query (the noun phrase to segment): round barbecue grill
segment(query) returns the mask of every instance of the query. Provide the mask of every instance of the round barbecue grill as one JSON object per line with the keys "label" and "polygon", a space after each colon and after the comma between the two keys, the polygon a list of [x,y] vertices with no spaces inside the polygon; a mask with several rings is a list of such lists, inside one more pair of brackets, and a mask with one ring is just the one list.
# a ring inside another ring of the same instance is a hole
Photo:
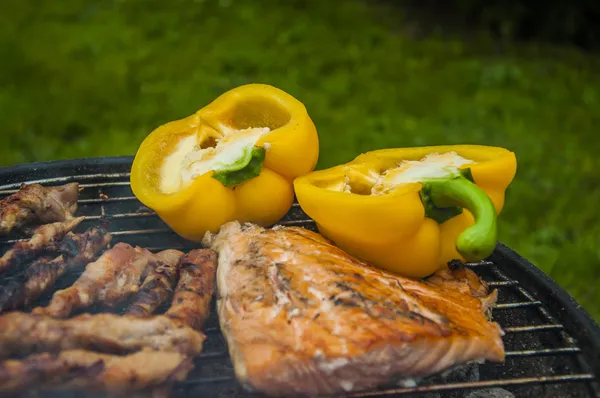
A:
{"label": "round barbecue grill", "polygon": [[[564,290],[537,268],[506,246],[499,243],[489,261],[467,264],[492,287],[499,290],[498,302],[493,311],[493,318],[503,327],[506,358],[504,363],[468,364],[416,383],[398,382],[373,390],[344,395],[350,397],[391,397],[408,396],[439,397],[600,397],[600,385],[596,379],[600,374],[600,328],[578,304]],[[171,248],[184,250],[194,248],[195,244],[178,237],[149,209],[143,206],[133,195],[129,185],[129,173],[132,157],[111,157],[37,163],[0,168],[0,198],[12,193],[23,183],[39,182],[47,186],[79,181],[81,187],[78,214],[87,217],[76,229],[81,232],[104,217],[110,221],[110,231],[113,236],[112,245],[120,241],[143,246],[155,251]],[[173,393],[173,397],[232,397],[259,396],[245,390],[237,383],[225,341],[219,329],[217,315],[214,306],[205,330],[208,337],[204,350],[186,381],[177,385]],[[279,224],[300,226],[316,231],[315,225],[296,204]],[[17,240],[5,239],[0,241],[2,252]],[[81,396],[74,394],[42,394],[45,397]]]}

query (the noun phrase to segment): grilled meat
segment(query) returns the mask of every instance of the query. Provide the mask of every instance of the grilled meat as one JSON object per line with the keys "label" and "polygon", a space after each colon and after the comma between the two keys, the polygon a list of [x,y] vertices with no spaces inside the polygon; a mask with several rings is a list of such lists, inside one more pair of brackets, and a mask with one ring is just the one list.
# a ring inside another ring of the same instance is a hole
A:
{"label": "grilled meat", "polygon": [[180,276],[171,306],[165,315],[168,317],[197,330],[201,330],[210,312],[210,305],[214,291],[214,286],[217,263],[217,257],[215,251],[204,249],[198,249],[190,252],[182,259],[180,271]]}
{"label": "grilled meat", "polygon": [[79,189],[78,183],[71,183],[60,186],[52,187],[45,187],[36,183],[37,184],[22,185],[19,191],[3,199],[0,203],[0,236],[8,234],[14,228],[20,229],[36,221],[43,224],[50,223],[67,221],[73,218],[73,214],[76,212]]}
{"label": "grilled meat", "polygon": [[54,294],[50,303],[46,308],[35,308],[34,313],[50,315],[56,317],[66,317],[74,310],[88,307],[98,302],[110,307],[117,304],[139,290],[140,280],[149,263],[155,260],[154,255],[146,249],[120,242],[110,249],[106,251],[94,262],[87,265],[85,271],[73,285]]}
{"label": "grilled meat", "polygon": [[469,276],[460,280],[451,279],[447,273],[429,283],[394,275],[371,267],[330,244],[320,235],[301,228],[279,227],[269,230],[254,226],[243,226],[234,221],[225,225],[216,236],[208,234],[204,242],[219,252],[219,262],[217,272],[219,318],[239,380],[251,388],[271,395],[290,394],[308,395],[327,394],[370,388],[389,381],[392,377],[405,378],[427,376],[452,366],[475,360],[503,361],[504,353],[500,327],[484,318],[482,298],[472,296],[471,290],[480,291],[480,286],[469,285],[477,278],[468,270],[459,271]]}
{"label": "grilled meat", "polygon": [[15,392],[29,390],[33,388],[45,390],[79,390],[120,393],[142,390],[169,385],[176,381],[184,380],[193,366],[191,359],[184,355],[174,352],[150,352],[144,351],[124,356],[107,355],[83,350],[70,350],[55,354],[44,353],[30,356],[19,360],[7,360],[0,363],[0,392]]}
{"label": "grilled meat", "polygon": [[65,235],[76,227],[85,217],[80,217],[63,222],[57,222],[43,225],[37,228],[32,236],[29,240],[16,242],[0,259],[0,275],[8,271],[12,271],[20,265],[31,260],[36,256],[44,252],[55,251],[58,249],[58,244]]}
{"label": "grilled meat", "polygon": [[156,254],[157,262],[152,272],[147,276],[135,298],[129,307],[126,313],[130,315],[139,316],[149,316],[162,304],[170,298],[178,278],[180,261],[184,253],[176,250],[166,250]]}
{"label": "grilled meat", "polygon": [[99,252],[103,248],[111,241],[111,236],[103,227],[92,227],[82,234],[68,234],[59,245],[58,251],[62,254],[55,258],[43,257],[36,260],[22,273],[16,276],[3,286],[0,292],[0,312],[17,309],[30,304],[36,300],[53,286],[58,278],[62,276],[67,270],[77,268],[93,260]]}
{"label": "grilled meat", "polygon": [[13,277],[9,278],[7,282],[0,286],[0,313],[18,308],[25,305],[28,302],[33,301],[38,297],[35,291],[39,283],[35,282],[27,286],[27,283],[34,278],[41,281],[42,284],[51,278],[52,271],[56,268],[64,264],[62,256],[53,259],[49,256],[44,256],[37,259],[23,272]]}
{"label": "grilled meat", "polygon": [[67,319],[58,319],[43,315],[19,312],[10,312],[0,316],[0,358],[6,358],[13,355],[21,355],[42,352],[55,352],[72,349],[86,349],[115,354],[123,354],[145,349],[177,352],[193,356],[201,352],[203,343],[206,337],[203,333],[181,325],[177,322],[163,315],[144,318],[106,313],[100,314],[83,314]]}
{"label": "grilled meat", "polygon": [[489,293],[487,284],[482,280],[472,271],[464,267],[451,264],[450,267],[439,271],[427,279],[427,283],[432,286],[437,286],[448,289],[451,285],[456,289],[469,294],[480,299],[482,304],[482,310],[487,314],[491,314],[491,309],[497,300],[497,291],[495,290]]}

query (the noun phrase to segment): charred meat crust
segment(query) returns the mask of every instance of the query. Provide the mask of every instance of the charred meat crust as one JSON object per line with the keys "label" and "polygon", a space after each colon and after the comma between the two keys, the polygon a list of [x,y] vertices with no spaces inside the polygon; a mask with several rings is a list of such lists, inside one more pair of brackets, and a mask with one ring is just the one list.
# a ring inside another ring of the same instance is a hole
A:
{"label": "charred meat crust", "polygon": [[134,316],[149,316],[161,305],[167,301],[171,296],[176,283],[179,277],[180,260],[185,254],[175,250],[167,250],[156,255],[158,259],[154,268],[146,278],[136,296],[126,312],[126,314]]}
{"label": "charred meat crust", "polygon": [[0,313],[16,309],[29,303],[35,300],[39,296],[35,293],[40,292],[44,289],[44,285],[49,285],[53,284],[52,280],[55,279],[54,275],[58,275],[65,267],[65,263],[62,256],[52,259],[51,257],[45,256],[37,259],[23,272],[8,280],[2,287],[0,291]]}
{"label": "charred meat crust", "polygon": [[145,249],[120,242],[110,249],[106,251],[95,261],[87,265],[85,271],[72,286],[56,292],[48,306],[44,308],[39,307],[34,310],[35,313],[61,318],[67,317],[74,310],[88,307],[99,302],[108,307],[115,306],[139,290],[140,281],[149,264],[153,262],[155,258],[152,253]]}
{"label": "charred meat crust", "polygon": [[62,254],[55,258],[43,257],[37,259],[23,272],[10,279],[0,291],[0,312],[17,309],[32,303],[53,287],[55,283],[67,270],[77,268],[94,259],[97,255],[111,240],[111,235],[102,227],[92,227],[82,234],[68,234],[59,245],[58,252]]}
{"label": "charred meat crust", "polygon": [[215,277],[217,265],[217,256],[214,251],[206,249],[199,249],[191,251],[181,259],[180,276],[173,298],[171,306],[165,315],[170,318],[190,327],[196,330],[201,330],[210,312],[210,304],[214,293]]}
{"label": "charred meat crust", "polygon": [[32,260],[37,256],[44,253],[57,251],[61,240],[82,221],[85,217],[79,217],[68,221],[42,225],[36,229],[32,237],[29,240],[16,242],[0,259],[0,275],[15,271],[20,271],[20,266]]}

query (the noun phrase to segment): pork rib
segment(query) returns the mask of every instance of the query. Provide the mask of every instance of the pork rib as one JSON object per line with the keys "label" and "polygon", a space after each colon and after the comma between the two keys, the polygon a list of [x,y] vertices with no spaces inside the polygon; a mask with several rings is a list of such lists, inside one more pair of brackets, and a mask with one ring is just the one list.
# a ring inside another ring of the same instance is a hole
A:
{"label": "pork rib", "polygon": [[87,265],[85,271],[72,286],[56,292],[48,306],[44,308],[38,307],[33,312],[40,314],[45,314],[61,318],[67,317],[74,310],[88,307],[96,303],[101,303],[105,306],[112,307],[139,290],[140,280],[147,267],[155,258],[153,254],[146,249],[120,242],[110,249],[106,251],[95,261]]}
{"label": "pork rib", "polygon": [[214,286],[217,264],[217,257],[215,251],[204,249],[199,249],[189,252],[182,260],[180,270],[180,276],[171,306],[168,310],[165,315],[173,320],[197,330],[201,330],[210,312],[210,305],[214,291]]}
{"label": "pork rib", "polygon": [[37,228],[32,237],[28,240],[16,242],[0,259],[0,275],[10,270],[13,271],[15,267],[31,260],[36,256],[45,251],[57,251],[59,243],[67,233],[74,229],[85,217],[80,217],[63,222],[57,222],[43,225]]}
{"label": "pork rib", "polygon": [[13,229],[20,229],[36,221],[43,224],[66,221],[72,219],[77,209],[77,203],[79,191],[78,183],[71,183],[60,186],[52,187],[45,187],[36,183],[28,185],[23,184],[19,191],[3,199],[0,203],[0,236],[8,234]]}
{"label": "pork rib", "polygon": [[330,244],[320,235],[302,228],[288,227],[264,228],[232,222],[223,226],[216,236],[207,234],[205,242],[219,253],[217,276],[219,295],[217,303],[221,328],[226,338],[238,380],[251,388],[270,395],[308,395],[331,394],[375,387],[396,378],[424,377],[455,365],[476,360],[503,361],[504,350],[501,327],[486,319],[482,302],[486,298],[474,297],[472,293],[481,289],[468,283],[479,279],[468,269],[466,280],[446,280],[448,275],[433,279],[430,283],[397,276],[371,267]]}
{"label": "pork rib", "polygon": [[166,250],[156,254],[157,262],[152,272],[147,276],[135,298],[128,308],[126,314],[137,316],[149,316],[162,304],[166,302],[172,293],[178,278],[180,261],[184,253],[176,250]]}
{"label": "pork rib", "polygon": [[144,351],[124,356],[107,355],[83,350],[69,350],[56,354],[44,353],[30,356],[24,359],[0,361],[0,392],[15,392],[29,390],[33,388],[44,390],[79,390],[115,393],[121,393],[164,387],[185,379],[193,366],[191,358],[176,352],[150,352]]}
{"label": "pork rib", "polygon": [[68,234],[59,245],[58,251],[62,254],[55,258],[43,257],[36,260],[22,273],[16,276],[2,287],[0,291],[0,312],[17,309],[30,304],[39,298],[42,294],[46,293],[67,270],[77,268],[93,260],[97,255],[111,240],[111,236],[103,227],[92,227],[82,234]]}
{"label": "pork rib", "polygon": [[58,319],[47,316],[21,312],[10,312],[0,316],[0,358],[42,352],[56,352],[72,349],[86,349],[115,354],[123,354],[141,350],[173,351],[192,356],[197,355],[201,352],[205,336],[202,332],[181,325],[177,322],[163,315],[142,318],[125,315],[121,316],[109,313],[97,314],[83,314],[67,319]]}

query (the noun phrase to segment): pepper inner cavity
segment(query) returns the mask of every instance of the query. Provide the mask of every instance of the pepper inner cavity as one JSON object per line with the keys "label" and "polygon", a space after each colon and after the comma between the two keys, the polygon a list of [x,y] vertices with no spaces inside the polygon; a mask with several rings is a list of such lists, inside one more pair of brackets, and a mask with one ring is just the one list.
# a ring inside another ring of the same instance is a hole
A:
{"label": "pepper inner cavity", "polygon": [[242,129],[234,129],[225,125],[221,125],[218,132],[212,134],[206,133],[201,136],[194,134],[180,138],[173,151],[164,159],[161,170],[160,190],[165,193],[174,193],[186,188],[197,178],[210,171],[218,172],[229,167],[234,164],[256,145],[260,138],[271,131],[269,127],[258,127]]}
{"label": "pepper inner cavity", "polygon": [[372,170],[364,171],[348,167],[342,181],[331,185],[328,189],[344,192],[365,195],[385,195],[395,188],[405,184],[424,181],[428,179],[437,179],[454,177],[459,175],[461,166],[475,163],[474,161],[463,157],[452,151],[444,153],[431,153],[419,160],[403,160],[396,163],[396,167],[376,171]]}

